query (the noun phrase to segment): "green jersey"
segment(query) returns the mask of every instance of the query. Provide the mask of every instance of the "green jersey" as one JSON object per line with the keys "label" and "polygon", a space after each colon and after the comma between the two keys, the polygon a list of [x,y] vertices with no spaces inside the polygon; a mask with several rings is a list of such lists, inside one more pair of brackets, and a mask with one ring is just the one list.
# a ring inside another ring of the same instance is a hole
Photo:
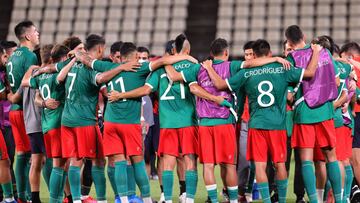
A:
{"label": "green jersey", "polygon": [[[190,91],[189,86],[184,84],[183,82],[173,82],[169,80],[165,71],[162,67],[161,69],[154,71],[149,78],[145,84],[152,88],[152,91],[158,91],[159,99],[159,108],[160,128],[180,128],[197,125],[197,119],[195,109],[195,99],[194,95]],[[199,65],[186,60],[184,60],[177,63],[173,64],[174,69],[179,72],[185,69],[189,69]]]}
{"label": "green jersey", "polygon": [[89,126],[96,125],[97,118],[96,117],[96,112],[98,101],[99,87],[96,81],[96,77],[99,73],[87,67],[82,63],[76,62],[68,73],[65,84],[66,93],[65,100],[65,104],[62,116],[62,125],[70,127]]}
{"label": "green jersey", "polygon": [[[124,99],[114,102],[107,104],[105,112],[105,121],[116,123],[129,124],[140,124],[141,108],[142,101],[141,97],[134,99]],[[112,80],[108,82],[107,87],[108,92],[115,90],[119,92],[127,92],[140,87],[144,85],[147,77],[151,70],[150,64],[147,62],[142,64],[142,66],[135,72],[122,72],[115,76]],[[96,60],[93,64],[93,70],[99,70],[105,71],[116,67],[120,64],[115,63],[100,61]]]}
{"label": "green jersey", "polygon": [[61,120],[62,114],[64,107],[65,89],[63,84],[59,84],[56,78],[57,78],[58,73],[47,74],[42,74],[35,77],[30,78],[30,87],[35,89],[39,89],[42,98],[45,100],[52,98],[53,99],[60,102],[59,108],[53,109],[44,108],[42,114],[42,130],[44,134],[50,130],[58,128],[61,126]]}
{"label": "green jersey", "polygon": [[281,63],[272,63],[250,69],[243,69],[234,76],[227,80],[226,81],[230,90],[235,91],[243,87],[247,96],[248,96],[250,113],[249,128],[272,130],[286,130],[286,100],[287,88],[289,84],[295,85],[301,81],[303,76],[304,71],[303,69],[293,68],[287,71],[283,67]]}
{"label": "green jersey", "polygon": [[[230,115],[227,119],[221,118],[201,118],[200,121],[199,125],[204,126],[212,126],[228,124],[235,123],[235,119],[234,116]],[[201,66],[197,65],[192,68],[184,69],[181,73],[183,77],[183,80],[187,82],[188,83],[197,82],[198,74],[200,70]],[[234,75],[241,70],[243,63],[242,61],[232,61],[230,64],[230,75],[232,76]],[[224,62],[225,61],[219,60],[215,60],[214,59],[213,64],[219,64]],[[237,115],[241,117],[241,114]],[[232,101],[234,102],[234,98]]]}
{"label": "green jersey", "polygon": [[[39,64],[36,55],[26,47],[22,45],[22,47],[17,48],[13,53],[9,59],[9,61],[6,66],[6,71],[10,86],[13,93],[17,93],[16,92],[20,86],[24,75],[29,68],[30,66]],[[12,104],[10,111],[11,110],[22,110],[22,104]]]}
{"label": "green jersey", "polygon": [[4,92],[6,89],[6,88],[3,82],[0,80],[0,93]]}
{"label": "green jersey", "polygon": [[[314,108],[310,108],[306,103],[307,102],[300,102],[296,107],[294,110],[294,123],[299,124],[309,124],[321,122],[326,120],[333,119],[334,115],[334,109],[332,101],[329,101],[318,107]],[[297,101],[303,97],[303,94],[302,85],[300,85],[295,95],[295,101]],[[291,55],[288,55],[287,59],[292,65],[296,66],[295,62]],[[334,60],[332,58],[334,65],[334,69],[336,77],[337,76],[339,75],[338,69],[336,65]],[[305,48],[309,48],[308,44]],[[329,54],[331,56],[330,51]]]}
{"label": "green jersey", "polygon": [[[351,67],[349,64],[347,64],[337,61],[335,61],[335,65],[336,63],[340,74],[339,76],[340,80],[340,85],[338,88],[338,96],[336,100],[337,100],[340,98],[342,91],[347,91],[346,83],[346,79],[348,78],[352,68]],[[336,128],[340,127],[344,125],[343,120],[341,107],[340,107],[336,109],[335,110],[334,119],[334,123]]]}

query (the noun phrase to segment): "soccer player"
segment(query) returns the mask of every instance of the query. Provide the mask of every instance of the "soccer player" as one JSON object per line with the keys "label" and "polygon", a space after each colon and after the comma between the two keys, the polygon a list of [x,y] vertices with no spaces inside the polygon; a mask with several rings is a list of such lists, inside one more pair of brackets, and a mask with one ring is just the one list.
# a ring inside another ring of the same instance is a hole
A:
{"label": "soccer player", "polygon": [[[306,102],[302,101],[303,95],[303,85],[301,85],[295,95],[294,126],[292,142],[292,147],[299,149],[302,162],[302,171],[305,187],[310,200],[310,202],[317,202],[318,200],[316,192],[315,177],[313,166],[313,153],[315,145],[320,147],[322,152],[326,158],[326,167],[328,176],[334,191],[336,202],[340,202],[342,198],[341,193],[341,176],[339,166],[335,152],[335,129],[333,120],[334,110],[332,102],[328,101],[314,108],[310,108]],[[305,44],[304,36],[300,28],[293,24],[286,29],[285,35],[291,47],[295,50],[287,59],[295,66],[300,66],[295,61],[292,55],[298,51],[311,48]],[[323,56],[319,63],[328,64],[334,67],[335,77],[337,78],[329,78],[329,83],[338,83],[338,70],[332,59],[331,54],[328,54],[330,58],[326,62]],[[331,75],[330,70],[327,74]],[[322,75],[319,77],[327,77]]]}
{"label": "soccer player", "polygon": [[[239,136],[238,141],[239,141],[238,146],[238,152],[239,152],[238,156],[237,165],[238,185],[239,189],[240,201],[244,201],[251,202],[252,200],[252,192],[255,176],[255,167],[254,163],[246,161],[246,150],[248,135],[248,122],[250,117],[249,112],[248,99],[246,99],[244,105],[244,111],[238,124],[239,131],[237,136]],[[254,55],[252,47],[253,41],[248,41],[243,47],[245,61],[254,59]]]}
{"label": "soccer player", "polygon": [[[32,52],[37,45],[39,45],[39,34],[34,24],[30,21],[23,21],[15,26],[15,34],[20,42],[20,47],[16,49],[10,58],[6,68],[7,76],[12,92],[16,93],[20,86],[22,78],[30,66],[38,64],[37,56]],[[12,104],[9,117],[13,132],[17,152],[15,174],[18,197],[18,202],[27,202],[26,193],[26,187],[29,181],[29,165],[31,147],[29,138],[26,133],[24,119],[23,108],[23,104]],[[41,126],[33,126],[37,128]]]}
{"label": "soccer player", "polygon": [[[13,187],[11,177],[10,167],[11,167],[6,144],[2,133],[0,131],[0,182],[3,193],[4,201],[6,203],[16,203],[15,198],[14,200]],[[6,64],[8,60],[8,56],[4,48],[0,46],[0,66],[4,66]],[[0,82],[0,96],[1,100],[2,100],[6,99],[6,88],[3,82],[1,80]]]}
{"label": "soccer player", "polygon": [[[164,193],[166,202],[172,202],[173,176],[173,170],[176,164],[176,157],[178,157],[180,152],[185,156],[186,173],[185,177],[186,185],[186,202],[194,202],[194,198],[196,190],[197,182],[196,160],[197,154],[197,124],[194,105],[194,97],[190,92],[188,87],[178,82],[174,83],[166,77],[166,73],[163,68],[153,72],[145,85],[129,92],[121,93],[113,91],[109,98],[111,100],[117,100],[123,98],[137,98],[151,93],[151,91],[158,91],[159,99],[160,134],[160,140],[158,152],[162,159],[163,168],[162,177]],[[181,34],[175,39],[176,51],[180,54],[173,56],[163,56],[166,57],[173,57],[188,56],[188,59],[183,58],[183,60],[176,63],[170,63],[180,70],[191,67],[194,63],[189,60],[190,44],[185,35]],[[173,115],[177,115],[177,120],[173,119]]]}
{"label": "soccer player", "polygon": [[[293,68],[287,71],[278,63],[272,63],[257,67],[254,69],[246,69],[241,71],[229,79],[225,81],[219,77],[211,66],[206,67],[211,78],[219,89],[228,89],[233,91],[237,91],[242,88],[248,96],[249,100],[250,110],[249,133],[247,152],[247,159],[255,162],[256,167],[256,177],[261,195],[264,202],[271,202],[265,169],[267,161],[268,153],[270,153],[276,168],[276,182],[279,195],[279,202],[286,202],[287,178],[287,173],[285,168],[286,154],[286,148],[285,113],[287,88],[288,84],[296,84],[302,80],[302,77],[313,77],[317,66],[317,60],[319,47],[315,46],[315,51],[308,69],[306,71]],[[256,58],[265,58],[271,56],[270,46],[266,40],[256,40],[253,45],[254,54]],[[279,120],[273,119],[278,117]]]}
{"label": "soccer player", "polygon": [[[66,77],[66,69],[71,68],[75,61],[74,58],[61,73],[45,73],[32,78],[29,70],[25,75],[22,81],[22,86],[38,89],[35,101],[36,105],[44,108],[42,112],[42,127],[44,135],[44,139],[46,150],[47,158],[53,158],[53,169],[49,171],[51,174],[49,180],[50,202],[55,202],[62,201],[62,194],[67,176],[67,168],[65,168],[66,160],[62,158],[61,137],[61,129],[60,131],[62,111],[64,107],[65,91],[63,84]],[[44,45],[40,51],[41,57],[43,61],[43,65],[65,61],[67,58],[67,54],[70,50],[69,48],[63,45]]]}

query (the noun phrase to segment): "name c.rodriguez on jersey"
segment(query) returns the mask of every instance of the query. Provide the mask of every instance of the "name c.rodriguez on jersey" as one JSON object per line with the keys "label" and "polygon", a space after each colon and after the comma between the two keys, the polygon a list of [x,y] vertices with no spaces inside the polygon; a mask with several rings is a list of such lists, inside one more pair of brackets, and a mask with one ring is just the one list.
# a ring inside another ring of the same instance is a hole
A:
{"label": "name c.rodriguez on jersey", "polygon": [[247,78],[253,76],[265,74],[280,74],[284,73],[284,69],[281,65],[280,67],[266,67],[261,69],[251,70],[246,72],[244,76],[246,77],[244,78]]}

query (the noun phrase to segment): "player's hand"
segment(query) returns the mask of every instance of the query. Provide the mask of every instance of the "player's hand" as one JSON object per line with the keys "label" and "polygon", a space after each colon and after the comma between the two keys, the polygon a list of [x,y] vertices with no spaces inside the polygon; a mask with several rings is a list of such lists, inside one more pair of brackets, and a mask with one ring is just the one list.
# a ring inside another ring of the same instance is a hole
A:
{"label": "player's hand", "polygon": [[348,109],[349,102],[347,102],[343,104],[341,108],[342,109],[342,113],[345,113],[349,110]]}
{"label": "player's hand", "polygon": [[55,100],[55,99],[50,98],[46,100],[45,101],[45,107],[49,109],[54,109],[58,108],[58,107],[60,104],[60,102]]}
{"label": "player's hand", "polygon": [[311,44],[311,49],[312,47],[313,52],[319,53],[321,51],[323,47],[321,45],[317,44]]}
{"label": "player's hand", "polygon": [[350,80],[349,83],[349,89],[348,87],[349,91],[355,91],[356,89],[356,81],[352,80]]}
{"label": "player's hand", "polygon": [[72,57],[74,56],[78,59],[76,60],[82,61],[84,54],[85,56],[85,51],[84,51],[80,49],[78,50],[71,50],[68,54],[69,57]]}
{"label": "player's hand", "polygon": [[110,102],[114,102],[119,100],[120,98],[121,100],[121,93],[115,90],[112,90],[112,92],[111,90],[109,94],[108,92],[108,101]]}
{"label": "player's hand", "polygon": [[291,63],[285,59],[281,57],[276,57],[276,61],[279,63],[281,63],[286,70],[289,70],[291,67]]}
{"label": "player's hand", "polygon": [[186,55],[188,61],[192,61],[190,62],[198,64],[199,63],[198,60],[193,57],[189,55]]}
{"label": "player's hand", "polygon": [[120,65],[121,70],[124,71],[133,72],[137,72],[137,68],[138,70],[141,65],[140,63],[136,61],[137,62],[130,62]]}
{"label": "player's hand", "polygon": [[349,59],[345,58],[336,58],[336,62],[337,61],[349,64],[349,62],[350,64]]}
{"label": "player's hand", "polygon": [[74,50],[72,50],[68,52],[67,57],[69,58],[76,57],[76,51]]}
{"label": "player's hand", "polygon": [[212,60],[206,60],[202,62],[201,64],[206,70],[210,70],[208,69],[212,68]]}

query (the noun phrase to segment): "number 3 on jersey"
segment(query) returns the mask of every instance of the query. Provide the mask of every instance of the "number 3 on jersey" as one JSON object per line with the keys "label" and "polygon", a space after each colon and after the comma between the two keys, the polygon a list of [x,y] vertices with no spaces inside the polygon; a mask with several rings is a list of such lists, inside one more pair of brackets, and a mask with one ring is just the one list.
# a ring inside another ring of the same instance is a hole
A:
{"label": "number 3 on jersey", "polygon": [[[274,104],[275,100],[274,96],[271,93],[272,89],[273,91],[273,86],[271,82],[269,81],[263,81],[258,84],[258,90],[260,94],[257,99],[258,104],[262,107],[268,107]],[[270,98],[270,101],[267,103],[265,103],[261,100],[266,96]],[[266,90],[264,90],[264,86],[268,86],[268,89]]]}
{"label": "number 3 on jersey", "polygon": [[14,76],[12,70],[13,72],[13,67],[12,62],[10,62],[8,63],[9,67],[10,71],[9,69],[8,75],[12,78],[11,79],[9,82],[11,87],[14,87],[15,83],[15,81]]}
{"label": "number 3 on jersey", "polygon": [[[116,85],[118,83],[120,86],[121,92],[123,93],[125,92],[125,88],[123,78],[121,77],[119,77],[115,82]],[[108,87],[109,85],[112,92],[114,89],[114,85],[112,80],[111,82],[108,83]],[[122,99],[122,101],[126,101],[126,99]]]}
{"label": "number 3 on jersey", "polygon": [[[169,80],[168,86],[167,87],[164,93],[161,95],[160,100],[174,100],[175,98],[175,96],[169,96],[168,94],[173,84],[173,81]],[[180,93],[181,99],[185,99],[185,90],[184,85],[183,83],[179,83],[180,87]],[[166,79],[168,79],[166,75],[167,74],[162,74],[161,77],[162,78],[166,77]]]}

